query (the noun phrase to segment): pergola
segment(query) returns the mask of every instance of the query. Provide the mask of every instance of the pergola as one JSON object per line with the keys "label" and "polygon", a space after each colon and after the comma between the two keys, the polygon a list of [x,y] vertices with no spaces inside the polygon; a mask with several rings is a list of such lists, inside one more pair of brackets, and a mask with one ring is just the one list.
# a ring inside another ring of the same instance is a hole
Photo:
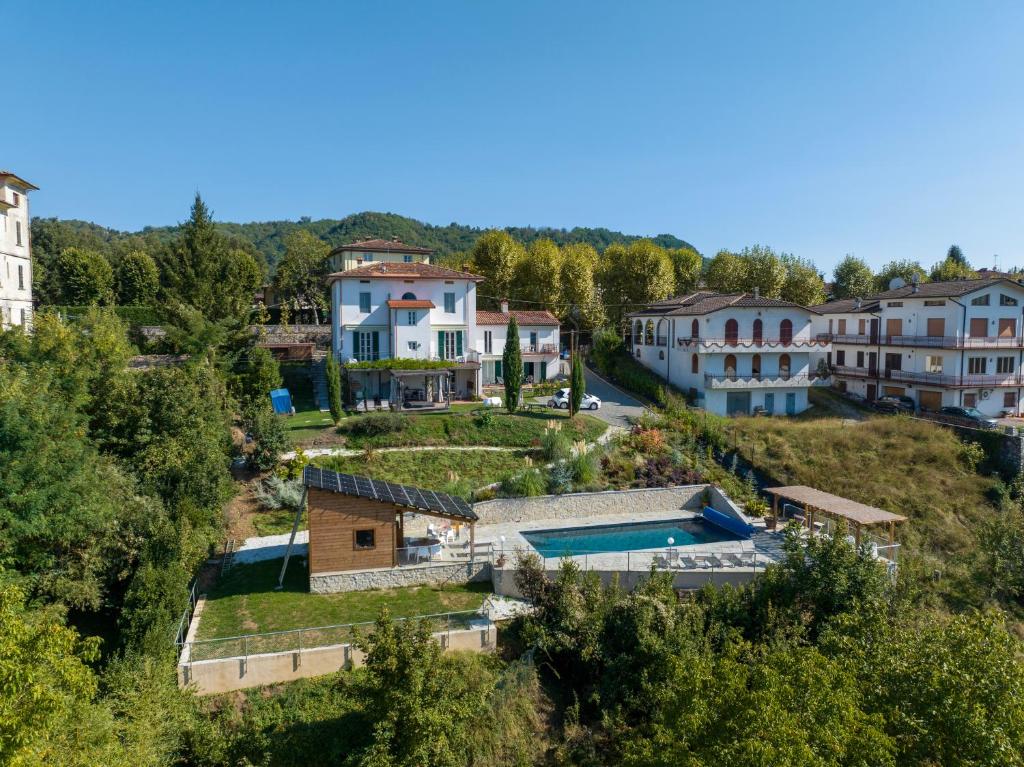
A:
{"label": "pergola", "polygon": [[828,517],[842,519],[852,524],[856,545],[860,545],[862,528],[883,527],[887,529],[890,544],[895,543],[896,525],[904,522],[908,519],[904,516],[815,489],[807,486],[785,486],[765,489],[772,497],[773,516],[778,520],[779,498],[801,505],[804,509],[806,526],[812,528],[815,515],[819,514]]}

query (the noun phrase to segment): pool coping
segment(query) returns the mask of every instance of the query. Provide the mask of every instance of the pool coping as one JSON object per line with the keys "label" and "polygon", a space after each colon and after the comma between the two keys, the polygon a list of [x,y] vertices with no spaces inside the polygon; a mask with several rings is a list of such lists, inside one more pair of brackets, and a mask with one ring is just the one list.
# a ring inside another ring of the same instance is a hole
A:
{"label": "pool coping", "polygon": [[[567,531],[581,531],[593,528],[627,528],[638,525],[677,523],[697,523],[698,527],[711,531],[716,534],[723,534],[722,529],[703,519],[702,515],[683,511],[667,519],[630,520],[624,522],[588,524],[538,529],[520,530],[520,536],[533,548],[534,552],[547,558],[564,555],[568,552],[545,554],[526,538],[526,534],[537,535]],[[741,537],[730,531],[723,531],[726,535],[730,536],[728,540],[673,544],[673,548],[683,551],[705,550],[717,543],[734,543],[742,541]],[[573,552],[572,556],[611,554],[623,554],[629,552],[655,552],[664,550],[669,547],[667,543],[653,547],[616,549]]]}

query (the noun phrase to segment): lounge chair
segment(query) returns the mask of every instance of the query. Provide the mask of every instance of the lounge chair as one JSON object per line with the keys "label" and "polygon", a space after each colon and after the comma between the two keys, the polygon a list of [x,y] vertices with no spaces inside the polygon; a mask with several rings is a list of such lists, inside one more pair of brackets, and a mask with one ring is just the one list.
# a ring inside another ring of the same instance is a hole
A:
{"label": "lounge chair", "polygon": [[723,553],[720,558],[726,567],[743,566],[743,561],[741,555],[736,553]]}

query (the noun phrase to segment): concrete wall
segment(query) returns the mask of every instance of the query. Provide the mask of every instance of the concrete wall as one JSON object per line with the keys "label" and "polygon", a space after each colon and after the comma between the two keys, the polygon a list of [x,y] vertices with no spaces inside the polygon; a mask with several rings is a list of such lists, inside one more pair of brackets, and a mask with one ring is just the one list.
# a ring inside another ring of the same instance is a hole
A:
{"label": "concrete wall", "polygon": [[490,579],[490,562],[478,560],[472,563],[437,563],[356,571],[314,574],[310,576],[310,592],[320,594],[390,588],[429,584],[483,582]]}
{"label": "concrete wall", "polygon": [[[327,674],[364,665],[365,655],[351,644],[341,644],[296,651],[275,653],[190,662],[185,652],[177,667],[178,685],[183,688],[192,684],[199,695],[217,694],[246,688],[292,681]],[[446,651],[491,652],[496,647],[496,632],[493,623],[484,628],[457,630],[433,635]]]}
{"label": "concrete wall", "polygon": [[699,510],[701,506],[701,496],[706,484],[680,487],[624,490],[542,496],[527,498],[496,499],[475,504],[473,508],[479,518],[479,526],[507,522],[525,522],[550,519],[592,519],[603,515],[636,512],[683,510]]}

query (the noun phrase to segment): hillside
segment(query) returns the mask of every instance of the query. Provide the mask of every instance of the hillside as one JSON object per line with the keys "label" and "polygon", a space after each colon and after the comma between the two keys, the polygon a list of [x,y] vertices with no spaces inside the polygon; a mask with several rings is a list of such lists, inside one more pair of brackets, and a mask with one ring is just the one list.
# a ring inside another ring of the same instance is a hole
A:
{"label": "hillside", "polygon": [[[407,243],[434,248],[440,256],[470,249],[485,229],[452,223],[444,226],[437,226],[393,213],[364,212],[337,219],[255,222],[245,223],[219,222],[218,227],[227,235],[252,244],[272,269],[283,253],[285,236],[299,229],[307,230],[333,246],[371,237],[398,238]],[[75,245],[114,254],[136,247],[169,242],[179,230],[179,226],[146,227],[138,232],[119,231],[86,221],[51,218],[36,218],[32,225],[34,247],[41,258],[55,254],[60,248]],[[579,242],[589,243],[600,251],[612,243],[629,243],[642,237],[600,228],[582,228],[564,229],[524,227],[506,227],[505,231],[524,243],[543,238],[550,238],[560,245]],[[693,247],[671,234],[662,234],[650,239],[665,248]]]}

